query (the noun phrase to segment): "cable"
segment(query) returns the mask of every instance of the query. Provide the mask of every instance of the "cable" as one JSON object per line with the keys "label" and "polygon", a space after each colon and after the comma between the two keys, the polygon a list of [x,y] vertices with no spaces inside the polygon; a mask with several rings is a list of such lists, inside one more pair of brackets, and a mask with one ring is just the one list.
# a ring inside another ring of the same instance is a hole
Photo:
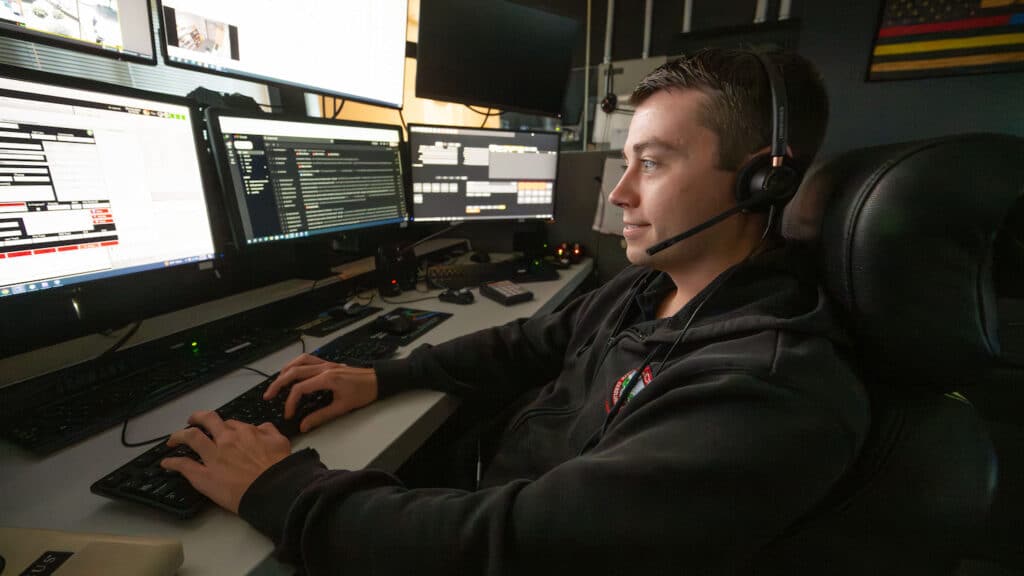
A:
{"label": "cable", "polygon": [[[334,105],[335,103],[332,119],[337,119],[340,113],[348,100],[342,99],[334,98]],[[337,103],[340,102],[340,105]]]}
{"label": "cable", "polygon": [[455,228],[464,224],[464,221],[457,221],[449,224],[449,226],[439,231],[419,239],[408,246],[405,247],[404,250],[410,250],[427,241],[450,231]]}
{"label": "cable", "polygon": [[249,370],[266,378],[271,378],[272,376],[264,372],[249,366],[242,366],[241,369]]}
{"label": "cable", "polygon": [[404,118],[403,112],[402,108],[398,108],[398,112],[400,120],[404,130],[408,133],[408,126]]}
{"label": "cable", "polygon": [[491,116],[491,110],[490,107],[485,115],[480,127],[483,128],[485,127],[487,123]]}
{"label": "cable", "polygon": [[142,320],[138,320],[132,324],[128,331],[123,335],[110,347],[95,358],[97,359],[104,358],[115,352],[130,338],[137,332],[142,323]]}
{"label": "cable", "polygon": [[437,294],[432,296],[428,297],[409,300],[399,301],[392,300],[382,297],[381,296],[381,300],[386,303],[393,304],[406,304],[420,302],[430,300],[434,300],[438,298]]}
{"label": "cable", "polygon": [[162,436],[138,442],[129,442],[126,437],[127,427],[129,418],[126,418],[123,423],[121,433],[121,444],[125,447],[129,447],[131,448],[148,445],[169,439],[170,434],[166,434]]}

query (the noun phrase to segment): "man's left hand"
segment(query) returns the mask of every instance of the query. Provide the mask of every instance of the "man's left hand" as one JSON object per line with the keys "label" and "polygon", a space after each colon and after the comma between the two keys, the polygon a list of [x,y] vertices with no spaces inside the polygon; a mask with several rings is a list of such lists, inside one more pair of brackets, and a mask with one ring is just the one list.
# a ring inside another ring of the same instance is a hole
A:
{"label": "man's left hand", "polygon": [[168,446],[187,445],[198,454],[202,462],[182,457],[164,459],[160,465],[166,469],[180,472],[196,489],[227,510],[237,513],[241,498],[253,481],[272,465],[288,456],[291,451],[290,442],[270,422],[255,426],[232,420],[225,421],[213,410],[193,413],[188,422],[194,426],[175,432],[167,441]]}

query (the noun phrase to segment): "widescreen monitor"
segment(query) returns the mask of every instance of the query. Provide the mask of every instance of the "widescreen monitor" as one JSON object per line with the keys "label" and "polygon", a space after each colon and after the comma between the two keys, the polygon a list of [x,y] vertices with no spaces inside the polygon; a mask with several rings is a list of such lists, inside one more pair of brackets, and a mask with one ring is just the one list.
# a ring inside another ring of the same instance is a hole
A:
{"label": "widescreen monitor", "polygon": [[0,0],[0,35],[8,35],[55,46],[149,64],[156,64],[155,47],[149,0]]}
{"label": "widescreen monitor", "polygon": [[211,109],[207,116],[216,164],[227,197],[228,213],[237,245],[248,245],[283,241],[362,228],[407,222],[400,149],[402,129],[397,126],[300,118],[288,119],[266,115],[251,115]]}
{"label": "widescreen monitor", "polygon": [[406,46],[407,0],[290,0],[286,2],[263,0],[160,0],[161,42],[167,63],[254,81],[298,87],[303,89],[397,108],[402,105]]}
{"label": "widescreen monitor", "polygon": [[0,67],[0,298],[111,277],[213,259],[215,251],[201,174],[194,111],[184,99],[110,87],[106,90],[74,88],[65,77],[44,76],[51,80],[26,79],[13,69]]}
{"label": "widescreen monitor", "polygon": [[578,26],[575,20],[502,0],[429,0],[421,3],[417,57],[416,92],[417,97],[525,112],[558,115],[563,106]]}
{"label": "widescreen monitor", "polygon": [[472,128],[413,124],[409,126],[412,191],[412,220],[417,221],[447,221],[553,219],[560,135],[556,132]]}

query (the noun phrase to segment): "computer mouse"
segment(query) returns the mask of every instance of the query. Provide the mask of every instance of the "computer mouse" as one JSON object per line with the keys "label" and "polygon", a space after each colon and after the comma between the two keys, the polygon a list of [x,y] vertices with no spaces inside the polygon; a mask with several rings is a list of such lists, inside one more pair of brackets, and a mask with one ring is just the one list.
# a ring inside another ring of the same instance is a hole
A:
{"label": "computer mouse", "polygon": [[417,326],[415,322],[403,314],[390,314],[380,317],[379,319],[385,331],[391,334],[398,335],[405,335],[415,330]]}
{"label": "computer mouse", "polygon": [[462,288],[460,289],[449,289],[445,290],[439,294],[438,299],[444,302],[466,305],[473,303],[475,298],[472,292],[467,288]]}
{"label": "computer mouse", "polygon": [[351,316],[356,316],[363,312],[366,308],[368,307],[364,305],[354,301],[349,301],[342,306],[342,310],[346,315]]}

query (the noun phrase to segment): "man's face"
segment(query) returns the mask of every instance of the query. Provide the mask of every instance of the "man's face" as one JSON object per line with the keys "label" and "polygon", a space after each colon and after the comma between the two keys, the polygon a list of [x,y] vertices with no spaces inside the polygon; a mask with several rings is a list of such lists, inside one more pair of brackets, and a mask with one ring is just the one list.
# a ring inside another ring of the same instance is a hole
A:
{"label": "man's face", "polygon": [[631,122],[623,153],[628,168],[608,199],[623,209],[624,235],[627,246],[626,255],[631,263],[664,270],[684,268],[695,260],[713,255],[716,248],[735,239],[741,232],[737,218],[731,218],[652,256],[647,255],[646,248],[686,230],[735,205],[735,172],[716,168],[719,137],[699,123],[700,109],[706,96],[697,90],[676,90],[656,92],[638,106]]}

